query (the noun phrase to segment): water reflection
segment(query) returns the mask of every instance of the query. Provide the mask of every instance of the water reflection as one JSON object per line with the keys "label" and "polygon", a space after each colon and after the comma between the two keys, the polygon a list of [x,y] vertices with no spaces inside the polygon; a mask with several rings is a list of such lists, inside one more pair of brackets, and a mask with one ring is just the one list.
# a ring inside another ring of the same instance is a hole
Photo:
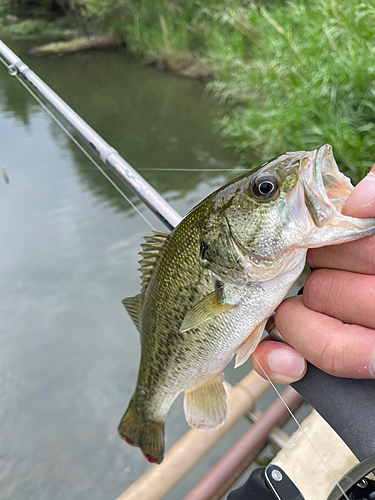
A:
{"label": "water reflection", "polygon": [[23,125],[28,126],[30,122],[30,115],[38,106],[38,104],[34,102],[30,102],[30,100],[25,92],[21,92],[17,85],[15,85],[15,79],[6,76],[6,70],[1,63],[0,69],[1,73],[0,82],[1,82],[0,91],[0,109],[2,114],[5,115],[9,114],[18,118]]}
{"label": "water reflection", "polygon": [[[203,95],[203,86],[198,82],[168,75],[166,84],[166,75],[154,68],[143,66],[129,57],[125,59],[122,52],[100,53],[83,53],[63,58],[29,58],[26,45],[16,44],[15,49],[26,62],[103,137],[123,155],[135,169],[142,169],[142,175],[161,193],[172,190],[182,194],[194,189],[197,183],[218,176],[215,172],[190,173],[173,172],[174,168],[226,169],[235,165],[233,154],[222,149],[220,140],[212,132],[213,122],[217,116],[217,109],[210,100]],[[75,163],[83,181],[100,196],[113,203],[118,199],[113,197],[111,187],[106,184],[104,190],[93,167],[64,134],[51,121],[51,136],[73,152]],[[4,110],[11,112],[27,124],[30,114],[38,110],[37,105],[12,79],[3,77],[2,82],[3,91],[2,100]],[[166,168],[171,170],[164,172],[153,172],[153,168],[157,169]]]}
{"label": "water reflection", "polygon": [[[49,60],[47,69],[44,59],[32,60],[35,69],[66,101],[137,169],[148,168],[142,174],[157,190],[163,193],[170,190],[177,191],[182,194],[194,189],[197,183],[217,176],[217,173],[190,174],[177,172],[153,172],[152,168],[227,168],[234,165],[234,159],[231,153],[223,151],[218,138],[211,132],[217,111],[210,100],[202,96],[203,87],[200,83],[169,75],[167,84],[165,74],[155,69],[143,66],[131,59],[124,64],[124,56],[120,53],[103,54],[99,53],[88,54],[84,53],[60,60]],[[97,193],[113,202],[110,188],[105,192],[98,192],[97,175],[90,175],[92,168],[77,150],[64,136],[60,137],[72,151],[81,176]]]}
{"label": "water reflection", "polygon": [[[0,159],[10,178],[10,184],[0,183],[0,242],[1,281],[0,286],[0,497],[6,499],[93,499],[114,498],[149,467],[139,451],[125,445],[117,436],[116,427],[134,388],[139,356],[138,334],[122,306],[121,299],[139,292],[138,253],[143,235],[149,233],[148,227],[74,146],[17,82],[9,77],[4,68],[0,73]],[[231,168],[236,164],[230,153],[221,149],[219,140],[212,132],[217,106],[203,95],[203,86],[197,82],[170,76],[126,59],[119,53],[78,54],[74,57],[29,59],[21,46],[12,46],[28,64],[136,168]],[[226,173],[182,173],[147,170],[143,174],[183,214],[228,178]],[[168,416],[166,441],[169,448],[187,429],[179,399]],[[233,383],[249,368],[241,367],[241,372],[229,377]],[[141,207],[159,229],[164,228]]]}

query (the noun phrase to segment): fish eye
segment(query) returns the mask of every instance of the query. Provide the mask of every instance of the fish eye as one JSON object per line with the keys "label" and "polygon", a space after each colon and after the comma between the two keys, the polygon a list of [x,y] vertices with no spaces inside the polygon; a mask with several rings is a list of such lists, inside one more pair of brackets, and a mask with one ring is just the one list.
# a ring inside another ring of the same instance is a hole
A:
{"label": "fish eye", "polygon": [[264,175],[260,176],[253,181],[252,187],[252,191],[255,196],[260,199],[265,200],[270,198],[274,196],[277,192],[279,188],[279,184],[278,179],[271,175]]}

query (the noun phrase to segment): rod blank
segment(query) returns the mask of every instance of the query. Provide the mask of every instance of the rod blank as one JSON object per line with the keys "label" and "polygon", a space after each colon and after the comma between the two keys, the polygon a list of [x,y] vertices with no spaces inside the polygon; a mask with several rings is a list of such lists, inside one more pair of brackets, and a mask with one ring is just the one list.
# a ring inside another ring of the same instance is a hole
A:
{"label": "rod blank", "polygon": [[118,178],[131,189],[146,206],[171,230],[178,225],[182,218],[150,184],[146,182],[128,162],[121,157],[115,149],[111,146],[96,132],[46,84],[15,54],[0,40],[0,55],[11,66],[8,70],[11,75],[18,74],[21,79],[40,97],[60,115],[64,120],[78,135],[97,157],[115,173]]}

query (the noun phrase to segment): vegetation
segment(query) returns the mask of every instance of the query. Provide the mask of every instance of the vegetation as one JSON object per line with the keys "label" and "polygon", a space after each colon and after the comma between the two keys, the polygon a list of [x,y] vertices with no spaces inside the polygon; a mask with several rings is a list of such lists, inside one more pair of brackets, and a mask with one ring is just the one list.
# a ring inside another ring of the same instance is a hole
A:
{"label": "vegetation", "polygon": [[254,7],[227,14],[229,20],[243,30],[252,42],[252,55],[246,58],[233,57],[231,53],[223,60],[217,60],[217,76],[211,87],[216,93],[236,104],[232,112],[222,120],[222,131],[232,145],[236,146],[246,158],[250,150],[256,151],[260,158],[266,158],[283,150],[310,149],[327,142],[333,145],[336,156],[356,182],[375,162],[375,30],[375,5],[354,0],[339,3],[334,0],[319,0],[304,2],[294,0],[283,6],[275,6],[267,9]]}
{"label": "vegetation", "polygon": [[186,2],[183,8],[174,3],[165,3],[163,9],[156,7],[141,10],[133,15],[133,23],[126,28],[130,47],[144,54],[193,52],[209,61],[214,69],[214,79],[208,86],[216,95],[231,105],[231,110],[221,121],[219,128],[229,144],[235,147],[244,161],[254,161],[254,154],[260,161],[286,150],[310,149],[327,142],[333,145],[335,154],[346,171],[357,182],[375,161],[375,4],[352,0],[337,2],[333,0],[291,0],[286,3],[277,2],[259,6],[254,2]]}
{"label": "vegetation", "polygon": [[[74,9],[82,24],[96,31],[111,31],[125,39],[130,50],[156,62],[163,61],[172,69],[181,66],[181,61],[199,62],[207,68],[212,80],[208,86],[215,96],[228,103],[229,112],[222,118],[218,128],[229,144],[235,147],[244,162],[264,159],[286,150],[310,149],[327,142],[333,145],[336,158],[356,182],[370,168],[375,158],[375,2],[358,0],[292,0],[286,1],[222,0],[76,0],[66,1],[65,12],[70,14]],[[29,0],[0,0],[0,10],[3,3],[24,2]]]}
{"label": "vegetation", "polygon": [[16,16],[21,18],[36,19],[40,18],[49,21],[64,15],[64,0],[0,0],[0,16],[5,18],[5,15]]}
{"label": "vegetation", "polygon": [[16,23],[8,23],[0,18],[0,36],[28,39],[60,39],[72,31],[68,29],[70,27],[70,23],[64,18],[60,19],[57,21],[48,21],[41,19],[26,19]]}

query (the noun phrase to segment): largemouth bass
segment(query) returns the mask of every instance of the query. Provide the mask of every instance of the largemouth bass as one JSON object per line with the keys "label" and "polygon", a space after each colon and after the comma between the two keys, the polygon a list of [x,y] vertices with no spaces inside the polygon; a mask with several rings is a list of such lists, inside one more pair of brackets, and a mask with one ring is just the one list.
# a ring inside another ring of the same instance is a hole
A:
{"label": "largemouth bass", "polygon": [[124,304],[140,333],[141,341],[141,359],[136,389],[119,427],[120,436],[130,444],[139,447],[150,462],[161,463],[164,451],[164,424],[169,408],[178,394],[184,391],[184,411],[187,422],[194,427],[214,429],[222,425],[226,416],[225,390],[223,384],[223,369],[236,354],[236,367],[245,362],[258,344],[266,323],[303,270],[308,248],[337,244],[375,233],[375,219],[359,219],[341,215],[341,209],[353,187],[349,179],[339,172],[330,146],[326,145],[314,151],[286,153],[250,171],[211,194],[193,209],[169,235],[157,232],[144,243],[141,262],[142,290],[140,294],[124,300]]}

